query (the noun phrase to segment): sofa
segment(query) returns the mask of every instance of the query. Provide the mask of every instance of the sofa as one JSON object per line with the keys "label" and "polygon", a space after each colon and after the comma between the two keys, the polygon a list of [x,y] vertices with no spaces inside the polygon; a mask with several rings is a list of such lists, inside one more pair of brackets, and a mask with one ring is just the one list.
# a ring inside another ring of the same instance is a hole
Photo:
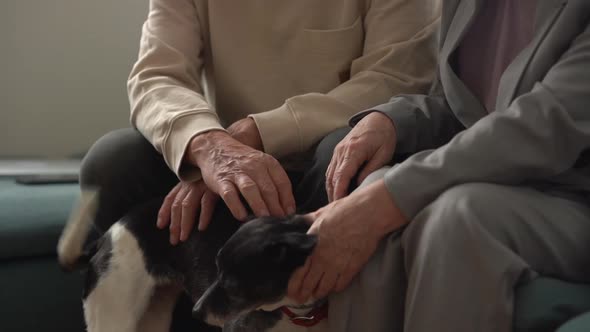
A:
{"label": "sofa", "polygon": [[0,331],[14,332],[47,331],[76,332],[84,331],[84,324],[80,298],[83,279],[80,272],[63,273],[57,263],[55,250],[57,241],[74,201],[78,194],[78,188],[76,184],[53,185],[20,185],[10,178],[0,178],[0,318]]}
{"label": "sofa", "polygon": [[[57,264],[55,251],[57,240],[72,207],[79,193],[78,186],[74,184],[44,185],[27,185],[17,184],[12,178],[0,178],[0,318],[0,331],[15,332],[44,331],[77,332],[84,331],[83,316],[80,299],[83,280],[81,272],[67,273],[62,272]],[[590,285],[582,285],[549,278],[539,278],[517,288],[515,306],[514,331],[522,332],[527,331],[534,332],[555,331],[567,321],[585,312],[590,310]],[[566,324],[559,332],[590,331],[590,317],[581,317]]]}

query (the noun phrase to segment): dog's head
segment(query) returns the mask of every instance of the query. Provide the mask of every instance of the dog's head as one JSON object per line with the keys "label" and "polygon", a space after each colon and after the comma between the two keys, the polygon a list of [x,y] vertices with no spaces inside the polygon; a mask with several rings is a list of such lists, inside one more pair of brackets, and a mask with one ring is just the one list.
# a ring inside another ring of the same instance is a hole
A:
{"label": "dog's head", "polygon": [[293,272],[299,267],[303,265],[315,246],[316,242],[315,236],[307,234],[309,223],[301,216],[296,215],[285,219],[268,217],[255,219],[244,224],[226,243],[219,252],[217,258],[218,275],[216,279],[199,300],[193,308],[193,315],[212,325],[222,326],[225,322],[262,307],[273,308],[280,306],[286,295],[288,282]]}

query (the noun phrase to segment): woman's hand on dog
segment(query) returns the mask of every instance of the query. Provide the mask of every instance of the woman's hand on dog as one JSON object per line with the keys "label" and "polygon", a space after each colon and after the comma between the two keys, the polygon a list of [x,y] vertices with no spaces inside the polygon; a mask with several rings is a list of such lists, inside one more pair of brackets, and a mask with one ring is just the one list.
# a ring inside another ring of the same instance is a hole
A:
{"label": "woman's hand on dog", "polygon": [[396,136],[395,127],[392,121],[384,114],[378,112],[374,112],[367,115],[360,121],[356,125],[340,143],[336,147],[331,161],[326,173],[326,188],[328,196],[330,202],[337,200],[347,195],[349,186],[353,177],[358,173],[358,183],[360,184],[369,174],[387,164],[393,157],[396,144]]}
{"label": "woman's hand on dog", "polygon": [[379,242],[385,235],[403,226],[407,221],[395,204],[382,180],[355,191],[349,196],[334,202],[319,210],[307,216],[313,224],[308,233],[317,235],[318,241],[313,253],[307,260],[304,266],[296,270],[289,281],[288,296],[304,304],[312,296],[316,299],[323,298],[333,291],[340,291],[347,287],[373,254]]}
{"label": "woman's hand on dog", "polygon": [[205,230],[212,218],[215,205],[219,198],[216,194],[209,190],[203,181],[199,181],[190,183],[181,182],[175,186],[165,198],[158,215],[157,226],[162,229],[168,227],[170,231],[170,243],[175,245],[181,241],[186,241],[193,229],[198,210],[200,211],[198,228],[200,231]]}

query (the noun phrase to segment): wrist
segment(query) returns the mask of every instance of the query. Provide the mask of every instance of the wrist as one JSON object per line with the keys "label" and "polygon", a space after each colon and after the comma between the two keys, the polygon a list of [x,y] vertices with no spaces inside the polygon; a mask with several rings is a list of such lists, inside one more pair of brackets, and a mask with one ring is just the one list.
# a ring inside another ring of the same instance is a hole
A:
{"label": "wrist", "polygon": [[396,133],[396,129],[395,122],[390,117],[383,113],[379,111],[375,111],[371,113],[370,113],[364,117],[362,121],[366,119],[367,123],[373,122],[372,123],[376,124],[382,128],[387,128],[387,131],[391,133],[394,137],[397,137]]}
{"label": "wrist", "polygon": [[228,128],[228,133],[235,139],[241,143],[246,145],[254,149],[258,150],[263,151],[263,145],[260,133],[256,124],[254,120],[250,117],[240,120],[233,124]]}
{"label": "wrist", "polygon": [[[350,194],[351,199],[358,199],[363,205],[368,207],[370,211],[370,214],[374,216],[372,225],[371,226],[378,238],[381,238],[405,225],[407,222],[400,209],[396,205],[383,180],[379,180],[367,186],[356,191],[351,196]],[[353,198],[354,194],[358,194],[360,197]]]}
{"label": "wrist", "polygon": [[223,145],[222,142],[232,138],[227,132],[219,130],[214,130],[198,134],[192,138],[189,144],[185,153],[185,157],[188,162],[194,166],[199,167],[204,161],[208,157],[212,147],[218,145]]}

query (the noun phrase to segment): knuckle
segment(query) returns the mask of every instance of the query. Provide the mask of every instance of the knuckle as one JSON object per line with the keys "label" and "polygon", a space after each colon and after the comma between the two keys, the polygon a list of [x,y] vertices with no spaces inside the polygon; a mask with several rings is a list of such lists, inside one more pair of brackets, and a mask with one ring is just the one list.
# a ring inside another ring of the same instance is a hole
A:
{"label": "knuckle", "polygon": [[263,154],[263,160],[268,163],[273,164],[278,163],[278,162],[275,158],[268,154]]}
{"label": "knuckle", "polygon": [[202,201],[202,204],[204,208],[209,208],[214,206],[217,200],[217,197],[209,196],[205,197],[204,197]]}
{"label": "knuckle", "polygon": [[229,198],[233,195],[233,190],[229,189],[224,189],[220,194],[221,197],[225,200]]}
{"label": "knuckle", "polygon": [[168,193],[170,194],[167,194],[164,200],[164,203],[171,204],[174,200],[176,196],[176,194],[172,192]]}
{"label": "knuckle", "polygon": [[256,185],[253,181],[244,181],[240,183],[239,188],[244,191],[250,191],[254,190],[257,186]]}
{"label": "knuckle", "polygon": [[355,153],[351,152],[350,153],[346,153],[348,154],[343,158],[342,163],[344,165],[348,165],[352,163],[354,163],[359,159],[357,155]]}
{"label": "knuckle", "polygon": [[277,191],[275,190],[274,186],[268,185],[270,184],[264,184],[266,185],[261,185],[260,188],[261,192],[266,195],[276,195]]}
{"label": "knuckle", "polygon": [[348,146],[347,146],[349,150],[355,150],[363,146],[361,140],[357,139],[355,139],[348,142]]}
{"label": "knuckle", "polygon": [[346,169],[341,169],[337,171],[336,171],[334,175],[333,180],[336,182],[340,181],[342,178],[346,177],[347,174]]}
{"label": "knuckle", "polygon": [[285,178],[280,178],[276,183],[276,184],[279,189],[288,190],[290,191],[292,187],[291,182],[288,177],[283,177]]}

